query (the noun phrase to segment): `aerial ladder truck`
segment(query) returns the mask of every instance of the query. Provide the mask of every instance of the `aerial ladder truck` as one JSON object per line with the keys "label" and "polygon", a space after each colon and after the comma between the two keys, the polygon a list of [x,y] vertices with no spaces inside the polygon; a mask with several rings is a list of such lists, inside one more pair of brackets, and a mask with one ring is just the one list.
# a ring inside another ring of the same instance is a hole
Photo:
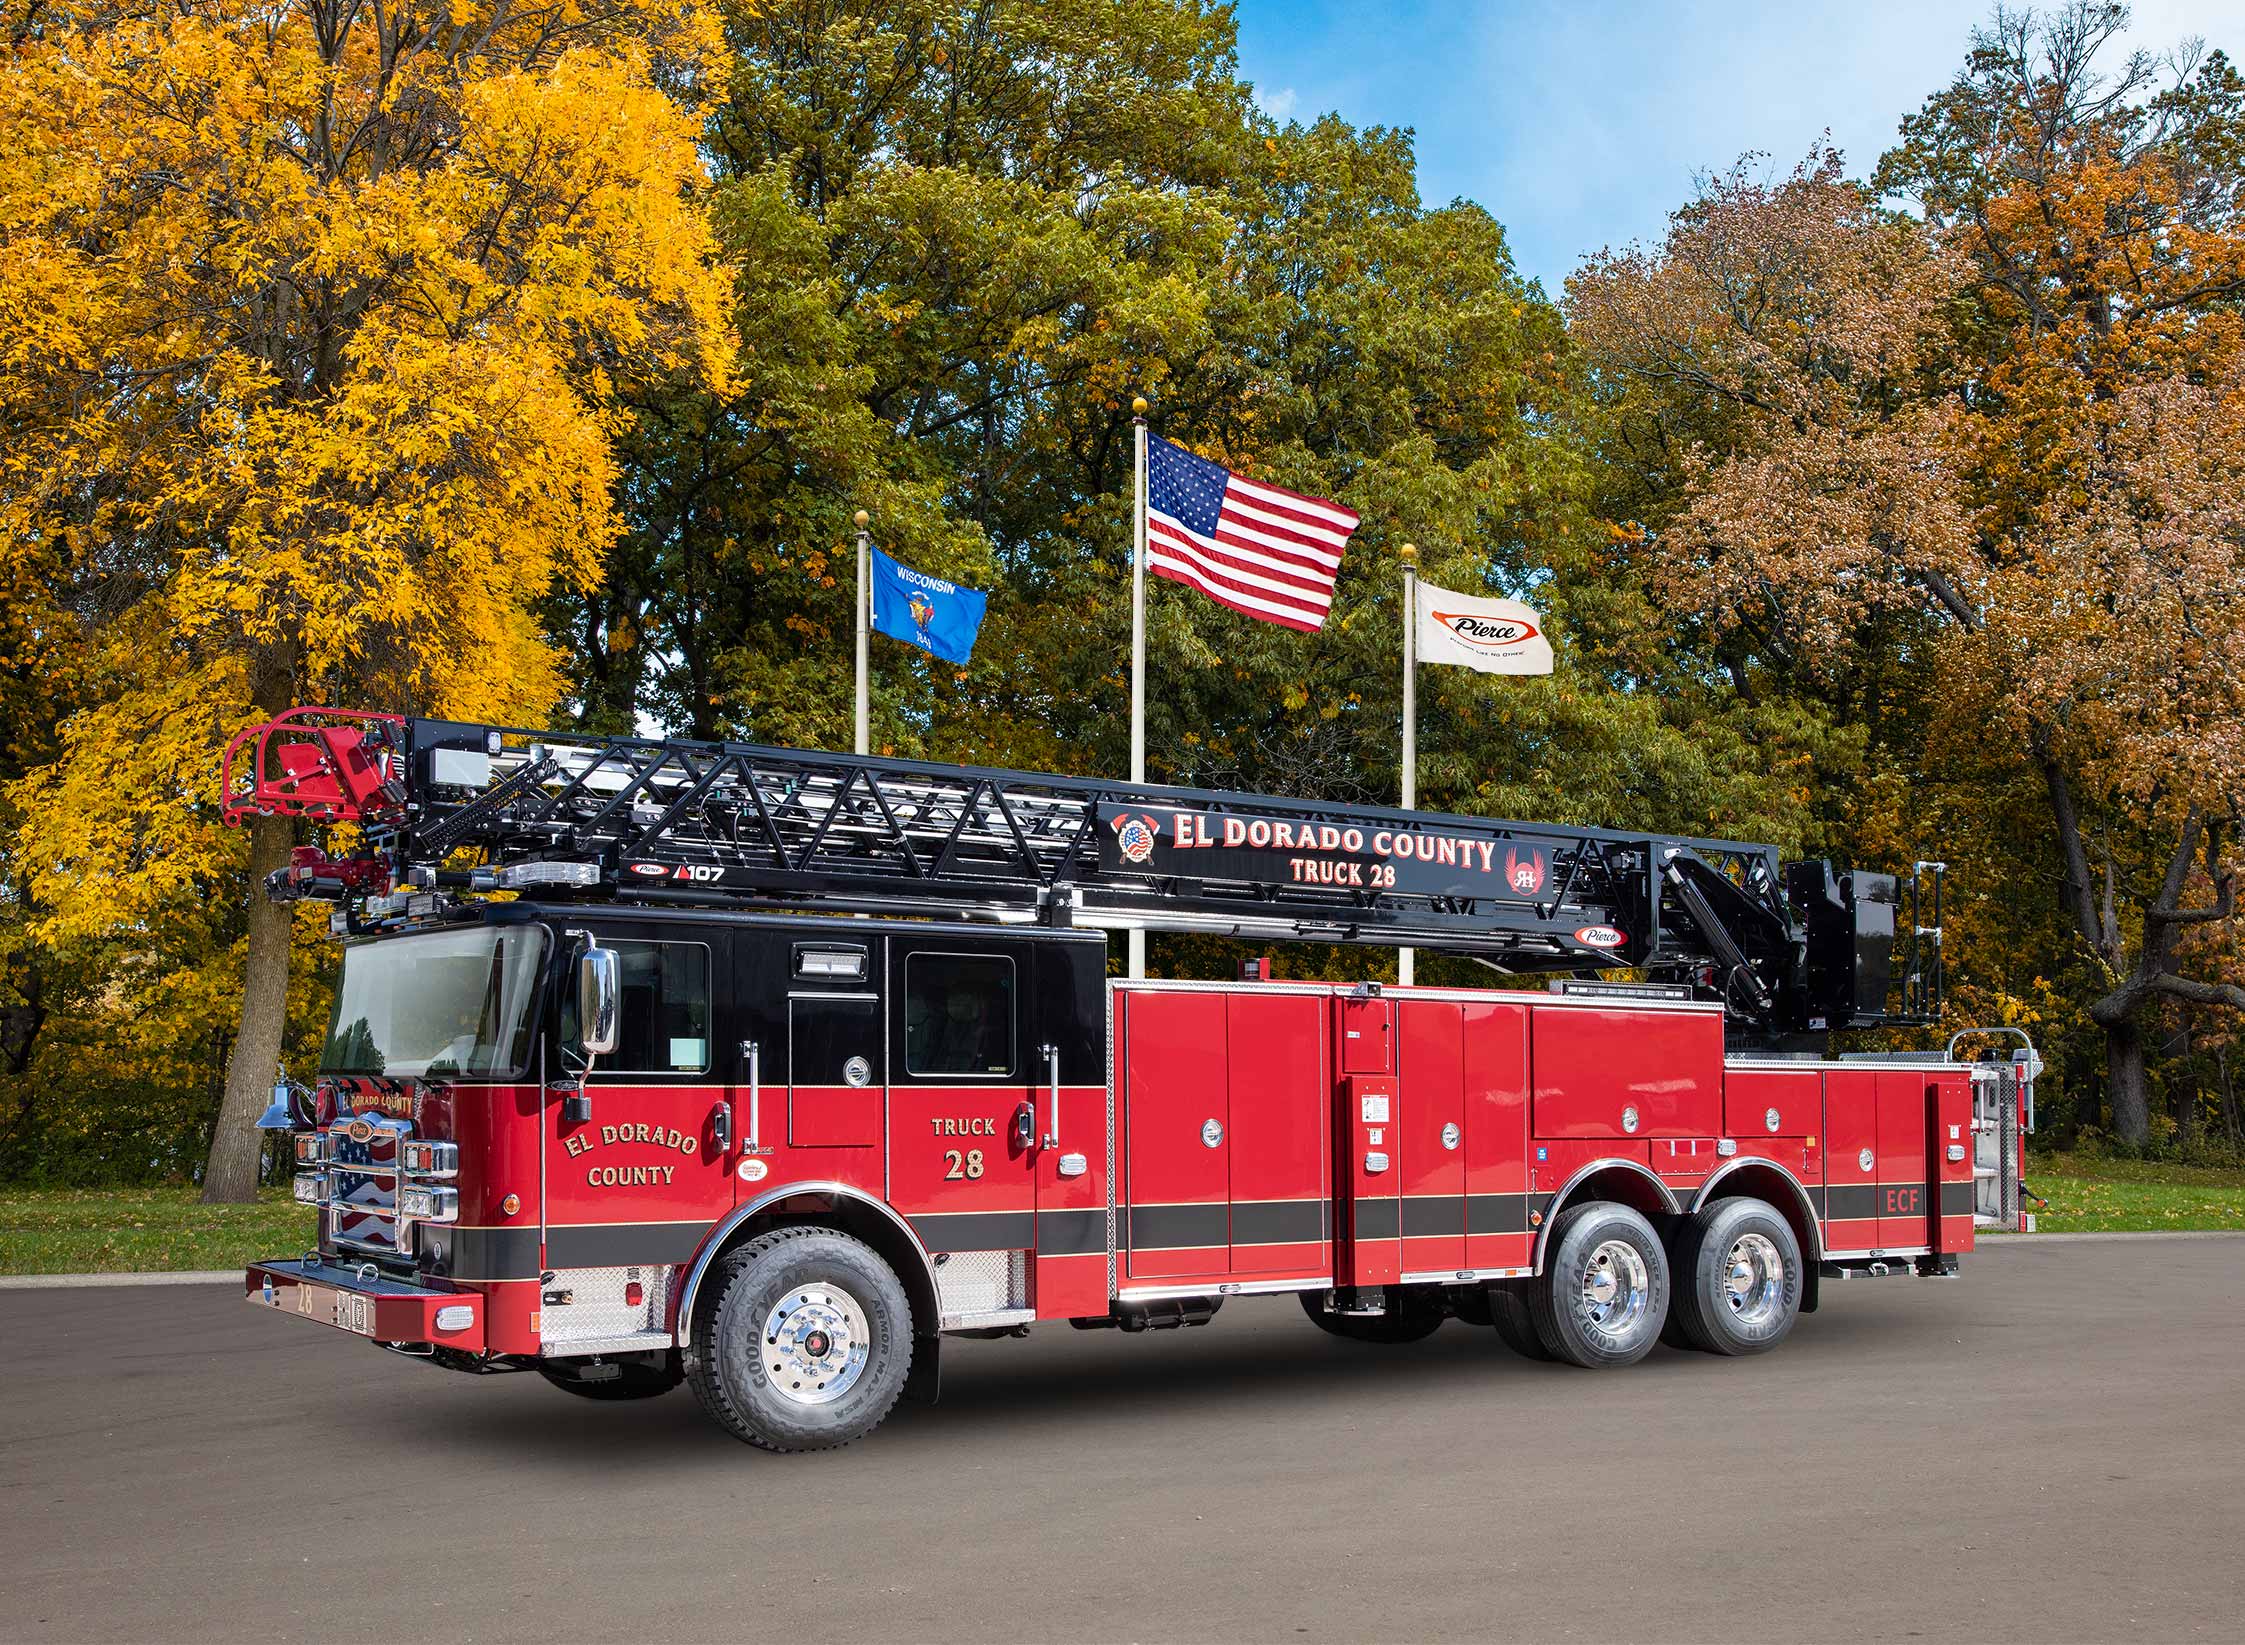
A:
{"label": "aerial ladder truck", "polygon": [[[1360,1343],[1404,1345],[1458,1318],[1529,1356],[1593,1369],[1630,1365],[1660,1343],[1737,1357],[1775,1347],[1836,1278],[1953,1275],[1979,1227],[2017,1221],[2020,1136],[2031,1121],[2034,1051],[1960,1034],[1941,1052],[1835,1055],[1835,1035],[1933,1023],[1941,1004],[1940,864],[1897,877],[1793,862],[1760,845],[716,742],[545,732],[306,707],[243,730],[226,752],[225,818],[296,818],[310,837],[266,888],[275,898],[326,900],[343,959],[316,1080],[280,1083],[264,1124],[286,1134],[314,1243],[246,1271],[248,1299],[459,1372],[528,1371],[587,1399],[656,1396],[683,1381],[724,1429],[768,1450],[823,1449],[870,1433],[900,1397],[933,1398],[946,1338],[1021,1334],[1038,1321],[1129,1332],[1205,1324],[1229,1297],[1292,1292],[1319,1329]],[[1263,951],[1282,943],[1421,948],[1486,967],[1486,987],[1280,979]],[[1134,929],[1231,939],[1248,958],[1222,982],[1114,977],[1106,934]]]}

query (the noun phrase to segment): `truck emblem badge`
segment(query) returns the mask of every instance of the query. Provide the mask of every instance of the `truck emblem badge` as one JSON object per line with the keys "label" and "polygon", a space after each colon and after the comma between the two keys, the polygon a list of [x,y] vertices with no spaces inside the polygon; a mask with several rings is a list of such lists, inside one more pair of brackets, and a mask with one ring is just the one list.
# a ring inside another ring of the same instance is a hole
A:
{"label": "truck emblem badge", "polygon": [[631,871],[642,876],[659,877],[663,876],[666,871],[663,865],[655,863],[643,862],[635,862],[630,865]]}
{"label": "truck emblem badge", "polygon": [[1612,927],[1604,925],[1591,925],[1578,929],[1574,934],[1575,940],[1587,946],[1603,949],[1613,949],[1621,947],[1626,941],[1626,935]]}
{"label": "truck emblem badge", "polygon": [[1873,1171],[1875,1163],[1875,1156],[1872,1149],[1866,1147],[1860,1151],[1858,1158],[1860,1169],[1866,1172]]}
{"label": "truck emblem badge", "polygon": [[861,1087],[866,1085],[870,1078],[870,1064],[864,1056],[853,1056],[846,1061],[843,1071],[846,1082],[853,1087]]}
{"label": "truck emblem badge", "polygon": [[1213,1149],[1221,1143],[1223,1135],[1223,1127],[1216,1119],[1210,1118],[1205,1121],[1200,1133],[1201,1139],[1205,1146]]}
{"label": "truck emblem badge", "polygon": [[1153,856],[1158,837],[1158,824],[1152,817],[1141,814],[1127,814],[1113,819],[1111,825],[1117,832],[1119,849],[1124,859],[1132,863],[1144,863]]}
{"label": "truck emblem badge", "polygon": [[741,1180],[748,1182],[759,1182],[767,1175],[769,1167],[766,1161],[753,1157],[745,1157],[739,1161],[735,1172]]}
{"label": "truck emblem badge", "polygon": [[1507,883],[1516,891],[1525,896],[1532,896],[1543,887],[1545,877],[1544,857],[1540,851],[1532,851],[1526,860],[1521,860],[1513,850],[1508,849],[1505,861],[1505,875]]}
{"label": "truck emblem badge", "polygon": [[1441,1142],[1445,1150],[1454,1150],[1459,1146],[1461,1135],[1459,1126],[1454,1123],[1446,1123],[1441,1131]]}

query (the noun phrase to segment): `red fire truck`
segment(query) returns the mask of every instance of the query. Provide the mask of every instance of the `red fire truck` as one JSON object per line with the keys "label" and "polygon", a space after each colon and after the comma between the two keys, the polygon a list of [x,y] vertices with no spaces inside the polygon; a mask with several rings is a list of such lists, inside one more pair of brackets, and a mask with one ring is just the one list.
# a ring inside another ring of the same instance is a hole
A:
{"label": "red fire truck", "polygon": [[[588,1399],[650,1397],[684,1382],[727,1431],[776,1451],[833,1447],[870,1432],[903,1394],[932,1398],[944,1336],[1021,1334],[1039,1320],[1130,1331],[1204,1324],[1228,1296],[1291,1291],[1322,1330],[1366,1343],[1407,1344],[1456,1316],[1528,1355],[1591,1368],[1632,1364],[1659,1340],[1730,1356],[1770,1349],[1836,1277],[1953,1274],[1979,1223],[2013,1218],[2034,1055],[1830,1057],[1834,1031],[1932,1020],[1940,1002],[1939,864],[1897,878],[1779,861],[1773,848],[742,745],[559,734],[304,708],[245,731],[227,754],[225,811],[348,826],[348,855],[300,846],[270,893],[330,899],[345,953],[316,1086],[281,1085],[264,1124],[292,1134],[297,1198],[319,1211],[316,1247],[248,1269],[248,1298],[459,1372],[529,1371]],[[1243,940],[1410,946],[1478,960],[1505,980],[1482,989],[1275,981],[1258,961],[1227,983],[1113,979],[1105,933],[1135,927]]]}

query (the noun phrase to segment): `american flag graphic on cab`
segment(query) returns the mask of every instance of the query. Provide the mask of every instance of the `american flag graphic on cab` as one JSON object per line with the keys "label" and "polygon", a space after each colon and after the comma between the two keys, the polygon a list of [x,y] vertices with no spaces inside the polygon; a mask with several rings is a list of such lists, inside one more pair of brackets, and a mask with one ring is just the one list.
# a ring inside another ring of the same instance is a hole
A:
{"label": "american flag graphic on cab", "polygon": [[329,1130],[330,1170],[333,1205],[332,1233],[336,1239],[365,1247],[396,1249],[398,1245],[397,1200],[400,1142],[409,1129],[405,1122],[382,1116],[364,1114],[340,1120]]}
{"label": "american flag graphic on cab", "polygon": [[1343,551],[1359,516],[1331,502],[1249,480],[1160,438],[1151,437],[1148,444],[1147,565],[1157,575],[1192,586],[1218,602],[1256,618],[1307,631],[1320,630],[1329,609]]}

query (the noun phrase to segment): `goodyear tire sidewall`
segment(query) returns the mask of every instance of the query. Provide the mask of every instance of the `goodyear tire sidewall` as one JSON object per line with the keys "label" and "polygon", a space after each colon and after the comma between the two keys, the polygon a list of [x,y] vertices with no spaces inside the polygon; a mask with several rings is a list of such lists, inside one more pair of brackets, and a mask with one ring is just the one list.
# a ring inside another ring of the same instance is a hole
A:
{"label": "goodyear tire sidewall", "polygon": [[[896,1402],[909,1368],[912,1335],[910,1305],[899,1279],[875,1253],[847,1236],[821,1232],[781,1242],[744,1265],[719,1300],[712,1317],[713,1370],[743,1419],[776,1449],[814,1448],[845,1442],[871,1430]],[[868,1350],[866,1369],[850,1389],[827,1405],[807,1405],[788,1398],[774,1387],[762,1354],[762,1329],[771,1311],[792,1289],[828,1282],[849,1293],[866,1315]]]}

